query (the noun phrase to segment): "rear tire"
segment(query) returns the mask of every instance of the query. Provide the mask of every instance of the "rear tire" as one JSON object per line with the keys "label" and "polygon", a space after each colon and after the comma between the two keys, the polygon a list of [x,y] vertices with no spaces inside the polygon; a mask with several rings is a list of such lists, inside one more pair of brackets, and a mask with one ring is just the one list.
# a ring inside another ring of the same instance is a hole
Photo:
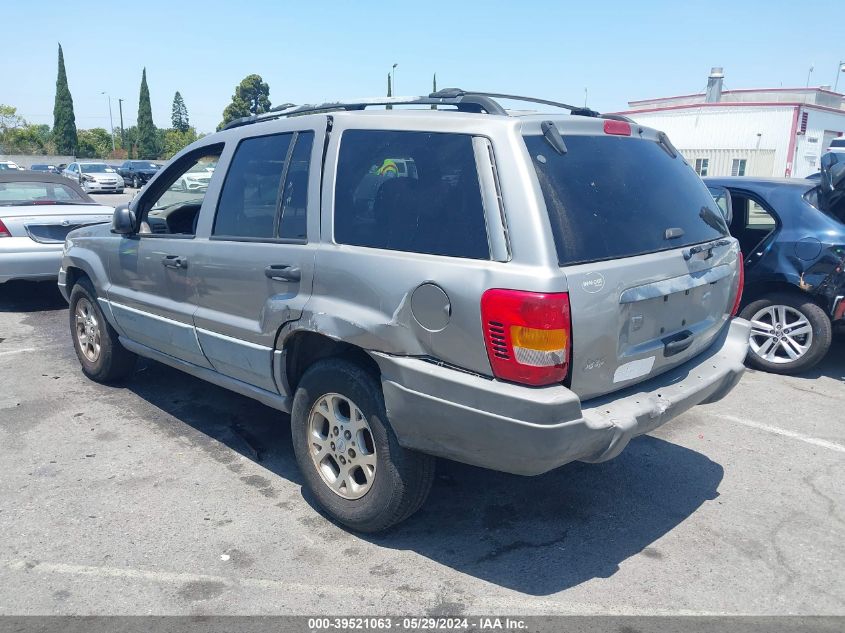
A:
{"label": "rear tire", "polygon": [[341,359],[328,359],[316,362],[304,374],[295,393],[291,416],[291,428],[295,455],[307,489],[331,518],[354,530],[370,533],[382,531],[408,518],[422,506],[431,490],[436,458],[401,447],[388,422],[380,384],[370,372],[355,363]]}
{"label": "rear tire", "polygon": [[107,321],[98,303],[95,290],[89,279],[83,278],[74,285],[70,295],[69,323],[74,349],[79,360],[84,374],[89,378],[97,382],[107,384],[123,380],[133,372],[137,358],[135,354],[127,350],[120,344],[118,334]]}
{"label": "rear tire", "polygon": [[[829,318],[822,308],[808,298],[799,294],[786,292],[773,294],[752,302],[741,311],[740,316],[752,322],[752,331],[747,361],[750,366],[764,371],[781,374],[794,374],[809,370],[824,358],[832,342],[832,326]],[[798,357],[791,358],[790,351]]]}

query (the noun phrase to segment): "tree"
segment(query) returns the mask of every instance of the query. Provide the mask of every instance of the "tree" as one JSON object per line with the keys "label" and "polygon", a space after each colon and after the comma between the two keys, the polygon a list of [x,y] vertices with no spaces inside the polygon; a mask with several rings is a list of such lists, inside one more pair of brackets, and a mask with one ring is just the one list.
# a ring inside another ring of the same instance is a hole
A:
{"label": "tree", "polygon": [[164,134],[163,145],[163,158],[169,159],[185,147],[198,139],[197,133],[194,128],[190,127],[184,131],[174,128],[166,130]]}
{"label": "tree", "polygon": [[159,153],[159,146],[157,132],[152,117],[150,97],[146,76],[146,69],[144,68],[142,72],[137,122],[138,132],[138,157],[142,159],[154,159],[158,157]]}
{"label": "tree", "polygon": [[269,86],[258,74],[251,74],[244,78],[236,88],[231,103],[223,110],[223,122],[218,126],[218,130],[234,120],[242,117],[264,113],[272,107],[269,98]]}
{"label": "tree", "polygon": [[180,132],[187,132],[190,127],[187,108],[179,91],[177,91],[174,96],[172,107],[172,127]]}
{"label": "tree", "polygon": [[[388,98],[392,97],[392,84],[391,75],[389,72],[387,75],[387,96]],[[386,109],[392,109],[392,105],[387,104]]]}
{"label": "tree", "polygon": [[77,156],[80,158],[106,158],[112,150],[111,136],[108,131],[102,128],[95,128],[87,130],[78,130],[78,143]]}
{"label": "tree", "polygon": [[59,43],[58,52],[58,69],[54,107],[54,116],[53,135],[57,153],[69,155],[74,155],[78,144],[77,132],[72,97],[68,85],[62,48]]}
{"label": "tree", "polygon": [[[437,91],[437,86],[436,73],[433,74],[432,89],[432,93],[436,93]],[[437,109],[437,105],[432,105],[430,109],[435,110]]]}

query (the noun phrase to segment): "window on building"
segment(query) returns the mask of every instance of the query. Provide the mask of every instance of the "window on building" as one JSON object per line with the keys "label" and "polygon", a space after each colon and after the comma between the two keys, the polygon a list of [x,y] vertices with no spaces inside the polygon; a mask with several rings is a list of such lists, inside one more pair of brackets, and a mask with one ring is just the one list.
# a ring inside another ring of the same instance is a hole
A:
{"label": "window on building", "polygon": [[744,176],[746,172],[747,159],[733,159],[731,167],[731,176]]}
{"label": "window on building", "polygon": [[701,177],[705,177],[708,175],[709,163],[709,159],[705,158],[695,158],[695,172]]}
{"label": "window on building", "polygon": [[334,215],[334,237],[337,243],[400,251],[479,259],[490,259],[484,213],[471,136],[460,134],[390,131],[350,130],[343,133],[337,170]]}

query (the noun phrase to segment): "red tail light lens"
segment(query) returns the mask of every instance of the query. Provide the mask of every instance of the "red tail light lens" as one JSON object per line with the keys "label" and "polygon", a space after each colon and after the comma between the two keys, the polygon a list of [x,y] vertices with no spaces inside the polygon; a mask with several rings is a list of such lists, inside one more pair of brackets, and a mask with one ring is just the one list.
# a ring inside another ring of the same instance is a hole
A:
{"label": "red tail light lens", "polygon": [[742,253],[740,252],[738,256],[738,281],[737,290],[734,303],[731,314],[732,317],[737,315],[740,307],[744,285],[744,258]]}
{"label": "red tail light lens", "polygon": [[11,235],[9,231],[1,219],[0,221],[0,238],[5,237],[10,237]]}
{"label": "red tail light lens", "polygon": [[607,134],[616,135],[631,136],[632,132],[631,126],[628,122],[609,119],[604,121],[604,132]]}
{"label": "red tail light lens", "polygon": [[568,293],[539,293],[502,289],[492,289],[485,292],[481,300],[481,310],[488,356],[495,376],[501,379],[534,386],[543,386],[563,381],[568,372],[571,337],[571,321]]}

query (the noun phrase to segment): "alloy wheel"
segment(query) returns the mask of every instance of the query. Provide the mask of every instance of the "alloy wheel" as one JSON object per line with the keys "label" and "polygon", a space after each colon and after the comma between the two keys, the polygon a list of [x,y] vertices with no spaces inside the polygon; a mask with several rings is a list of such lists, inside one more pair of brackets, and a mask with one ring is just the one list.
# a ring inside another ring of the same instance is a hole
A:
{"label": "alloy wheel", "polygon": [[351,399],[336,393],[330,393],[319,398],[310,411],[307,425],[309,454],[317,472],[330,489],[342,498],[353,500],[361,498],[371,489],[375,477],[377,464],[375,444],[371,428],[359,407]]}
{"label": "alloy wheel", "polygon": [[756,312],[751,319],[752,329],[749,342],[752,350],[757,356],[766,361],[779,364],[795,362],[809,352],[813,342],[812,326],[806,316],[794,308],[784,305],[770,305]]}
{"label": "alloy wheel", "polygon": [[92,305],[88,299],[84,298],[80,298],[76,305],[75,316],[77,341],[81,351],[88,361],[94,363],[98,360],[101,350],[101,338],[100,325]]}

